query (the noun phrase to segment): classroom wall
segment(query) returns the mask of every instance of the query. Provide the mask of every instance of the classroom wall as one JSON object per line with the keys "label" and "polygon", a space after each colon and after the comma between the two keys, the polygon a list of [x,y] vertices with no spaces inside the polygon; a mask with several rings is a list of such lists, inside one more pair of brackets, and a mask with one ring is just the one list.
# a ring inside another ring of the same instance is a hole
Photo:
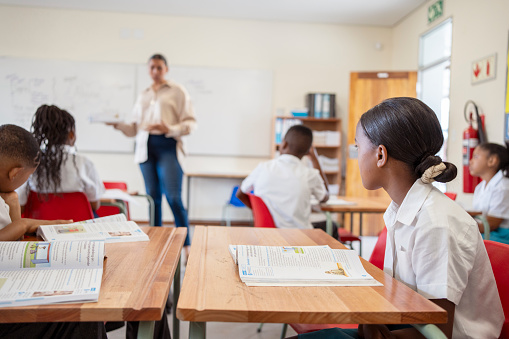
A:
{"label": "classroom wall", "polygon": [[[418,50],[419,36],[447,18],[452,17],[453,25],[452,38],[450,108],[450,138],[447,145],[448,149],[448,159],[460,169],[458,177],[448,185],[448,190],[460,193],[457,200],[467,207],[471,206],[472,194],[462,194],[463,175],[462,166],[462,132],[467,126],[463,116],[464,106],[467,100],[473,100],[486,116],[486,128],[489,141],[503,144],[503,131],[506,82],[509,23],[507,16],[509,12],[509,2],[505,0],[488,0],[484,1],[470,0],[444,0],[444,15],[435,23],[427,24],[427,8],[434,0],[426,3],[394,27],[393,32],[393,43],[392,64],[394,68],[413,69],[418,69]],[[472,62],[497,52],[497,58],[496,79],[472,85],[470,75]]]}
{"label": "classroom wall", "polygon": [[[0,55],[15,57],[127,63],[143,63],[153,52],[161,52],[169,58],[171,64],[179,65],[260,69],[272,69],[274,76],[273,99],[273,112],[304,106],[304,95],[309,92],[337,92],[338,113],[346,127],[349,81],[349,72],[354,71],[386,70],[393,66],[392,51],[392,28],[321,24],[307,24],[244,20],[211,19],[152,15],[0,6]],[[228,199],[232,187],[238,180],[219,180],[195,179],[191,194],[191,219],[220,219],[222,204]],[[126,180],[131,189],[143,191],[143,181],[138,168],[133,164],[131,155],[96,154],[86,154],[95,162],[104,180]],[[211,169],[218,171],[250,171],[261,159],[229,159],[213,157],[197,157],[185,159],[186,170],[196,172]],[[145,207],[141,205],[132,207],[133,219],[146,219]],[[172,217],[167,207],[163,218],[170,221]],[[239,217],[245,219],[247,215],[237,211]],[[375,43],[381,43],[382,49],[375,49]]]}

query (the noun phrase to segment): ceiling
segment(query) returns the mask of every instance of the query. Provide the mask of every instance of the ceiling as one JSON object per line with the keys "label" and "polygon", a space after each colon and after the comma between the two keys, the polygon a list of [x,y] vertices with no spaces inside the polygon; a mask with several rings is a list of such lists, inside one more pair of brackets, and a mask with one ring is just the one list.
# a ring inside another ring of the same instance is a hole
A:
{"label": "ceiling", "polygon": [[69,9],[120,12],[199,17],[238,19],[300,22],[345,24],[379,26],[391,27],[427,0],[142,0],[4,0],[0,0],[0,4],[23,6]]}

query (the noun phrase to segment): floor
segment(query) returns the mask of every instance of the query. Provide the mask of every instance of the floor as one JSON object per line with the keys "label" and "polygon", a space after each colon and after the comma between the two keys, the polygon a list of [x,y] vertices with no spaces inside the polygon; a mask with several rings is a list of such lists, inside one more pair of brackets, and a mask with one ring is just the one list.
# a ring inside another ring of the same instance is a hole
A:
{"label": "floor", "polygon": [[[207,324],[207,339],[228,339],[232,338],[241,339],[276,339],[281,337],[282,324],[264,324],[261,332],[257,334],[258,323],[222,323],[212,322]],[[362,257],[368,260],[375,245],[377,237],[366,237],[362,237]],[[125,338],[125,327],[124,327],[108,333],[108,338],[113,339],[121,339]],[[189,322],[181,321],[180,324],[180,338],[188,338]],[[287,337],[296,335],[295,331],[289,326],[286,335]],[[172,317],[171,315],[167,317],[171,329],[172,327]],[[358,251],[358,243],[354,243],[354,249]],[[182,279],[185,274],[185,266],[182,269]],[[192,229],[190,231],[192,235]]]}

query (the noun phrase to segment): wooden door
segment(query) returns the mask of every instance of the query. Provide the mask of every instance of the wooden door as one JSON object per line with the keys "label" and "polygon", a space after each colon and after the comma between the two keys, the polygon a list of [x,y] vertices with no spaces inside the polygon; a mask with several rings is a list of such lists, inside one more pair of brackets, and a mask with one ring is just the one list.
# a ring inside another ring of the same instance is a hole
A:
{"label": "wooden door", "polygon": [[[346,172],[345,179],[346,191],[346,196],[361,197],[369,197],[373,196],[384,197],[390,200],[386,192],[381,189],[374,191],[368,191],[363,187],[358,166],[356,150],[354,149],[355,141],[355,134],[356,126],[362,114],[369,109],[387,98],[402,96],[416,97],[416,90],[417,72],[352,72],[350,80],[350,91],[348,124],[347,137]],[[382,215],[364,215],[363,220],[363,235],[377,235],[384,225]],[[358,221],[354,220],[354,233],[358,234]],[[346,216],[345,221],[348,229],[350,224],[350,220]]]}

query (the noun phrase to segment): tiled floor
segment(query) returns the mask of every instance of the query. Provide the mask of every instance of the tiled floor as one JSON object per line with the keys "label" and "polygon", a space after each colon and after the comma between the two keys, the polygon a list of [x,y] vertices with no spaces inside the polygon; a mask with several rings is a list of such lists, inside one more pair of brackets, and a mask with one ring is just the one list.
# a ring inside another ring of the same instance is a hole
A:
{"label": "tiled floor", "polygon": [[[214,322],[210,323],[207,323],[207,339],[228,339],[232,338],[239,339],[275,339],[280,338],[282,326],[281,324],[264,324],[261,332],[257,334],[258,323],[221,323]],[[368,260],[378,237],[362,237],[363,257]],[[113,339],[121,339],[125,338],[125,327],[108,333],[108,338]],[[188,338],[189,322],[182,321],[180,324],[180,338]],[[289,327],[285,336],[293,336],[297,334]],[[172,316],[171,315],[167,318],[171,328],[172,320]],[[358,250],[358,243],[354,243],[354,249]],[[182,268],[182,278],[185,273],[185,267]]]}

